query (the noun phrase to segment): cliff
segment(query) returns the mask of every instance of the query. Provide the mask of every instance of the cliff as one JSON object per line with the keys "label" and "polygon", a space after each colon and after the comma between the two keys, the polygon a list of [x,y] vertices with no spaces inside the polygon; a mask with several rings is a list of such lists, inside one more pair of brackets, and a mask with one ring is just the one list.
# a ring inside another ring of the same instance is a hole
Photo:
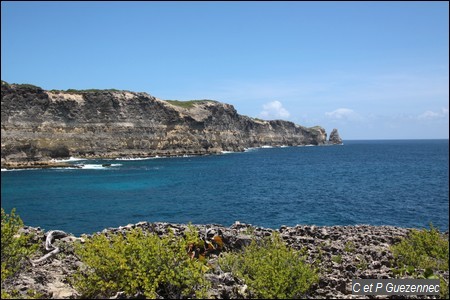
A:
{"label": "cliff", "polygon": [[242,151],[246,148],[268,145],[274,146],[287,145],[318,145],[333,143],[326,140],[327,135],[324,129],[319,126],[308,128],[286,121],[263,121],[238,114],[232,105],[210,100],[204,100],[184,102],[160,100],[146,93],[113,90],[55,91],[47,91],[35,86],[26,84],[8,84],[2,80],[1,93],[1,157],[2,165],[17,162],[32,162],[72,156],[107,158],[129,156],[157,156],[196,155],[216,153],[223,151]]}

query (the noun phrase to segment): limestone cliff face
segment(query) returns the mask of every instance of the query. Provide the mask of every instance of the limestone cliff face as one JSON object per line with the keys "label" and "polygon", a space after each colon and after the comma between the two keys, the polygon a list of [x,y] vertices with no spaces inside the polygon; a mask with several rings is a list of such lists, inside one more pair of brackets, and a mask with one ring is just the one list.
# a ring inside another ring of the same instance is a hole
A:
{"label": "limestone cliff face", "polygon": [[321,127],[306,128],[287,121],[263,121],[238,114],[232,105],[207,100],[194,102],[181,106],[175,102],[163,101],[145,93],[105,90],[69,92],[49,91],[29,85],[12,85],[2,82],[1,91],[1,162],[14,161],[33,161],[72,156],[91,157],[103,157],[173,155],[218,153],[222,151],[240,151],[250,147],[286,145],[326,144],[326,131]]}

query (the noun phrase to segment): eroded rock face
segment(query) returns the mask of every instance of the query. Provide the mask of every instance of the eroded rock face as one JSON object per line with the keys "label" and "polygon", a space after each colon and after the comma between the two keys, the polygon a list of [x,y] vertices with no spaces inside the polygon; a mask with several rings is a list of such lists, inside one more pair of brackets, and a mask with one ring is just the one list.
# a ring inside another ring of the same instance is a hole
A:
{"label": "eroded rock face", "polygon": [[334,144],[342,144],[342,139],[340,137],[337,129],[333,129],[330,135],[329,139],[329,143]]}
{"label": "eroded rock face", "polygon": [[2,162],[27,161],[36,161],[70,156],[91,157],[150,156],[196,155],[216,153],[223,151],[242,151],[246,148],[268,145],[274,146],[289,145],[321,145],[327,143],[325,130],[319,126],[308,128],[286,121],[265,121],[239,115],[232,105],[208,100],[194,102],[191,106],[181,107],[156,98],[148,94],[123,91],[100,90],[85,92],[81,91],[72,93],[49,91],[34,86],[7,84],[2,82],[1,111],[1,156]]}

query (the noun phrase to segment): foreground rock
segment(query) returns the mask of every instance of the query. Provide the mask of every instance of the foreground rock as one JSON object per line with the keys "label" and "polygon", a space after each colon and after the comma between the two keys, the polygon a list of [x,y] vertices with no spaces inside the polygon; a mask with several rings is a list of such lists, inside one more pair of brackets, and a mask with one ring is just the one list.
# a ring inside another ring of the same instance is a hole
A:
{"label": "foreground rock", "polygon": [[[380,278],[394,278],[391,262],[393,257],[389,247],[408,235],[411,229],[388,226],[370,226],[366,225],[350,226],[301,226],[291,227],[283,226],[277,230],[263,228],[237,222],[228,228],[218,225],[195,225],[201,237],[207,238],[219,233],[223,238],[225,251],[232,251],[241,249],[250,243],[253,238],[261,238],[271,235],[274,231],[278,231],[289,246],[299,250],[306,256],[309,263],[319,268],[320,272],[320,281],[311,290],[308,298],[360,298],[351,295],[351,278],[375,279]],[[73,253],[73,240],[80,239],[73,236],[68,236],[55,242],[62,252],[53,257],[38,263],[16,278],[12,284],[13,287],[23,293],[31,289],[49,298],[75,298],[79,296],[77,292],[69,283],[69,276],[83,265]],[[214,269],[206,275],[213,285],[209,295],[213,298],[243,298],[248,297],[247,286],[231,274]],[[138,228],[155,233],[161,236],[172,232],[177,236],[182,235],[188,226],[183,224],[157,223],[140,222],[117,228],[110,228],[98,233],[110,235],[124,233],[133,228]],[[34,232],[38,241],[44,242],[46,233],[39,229],[27,227],[24,232]],[[449,276],[448,271],[441,274],[448,283]],[[123,298],[123,293],[118,293],[115,298]],[[82,239],[90,238],[85,234]],[[214,264],[214,256],[210,262]]]}
{"label": "foreground rock", "polygon": [[239,115],[232,105],[210,100],[192,101],[186,103],[175,101],[163,101],[145,93],[111,90],[65,91],[46,91],[36,86],[11,84],[1,81],[1,159],[2,167],[8,163],[22,162],[48,161],[53,158],[64,158],[72,156],[90,158],[137,157],[160,156],[195,155],[218,153],[222,151],[242,151],[246,148],[268,145],[272,146],[291,145],[317,145],[328,144],[326,131],[320,126],[308,128],[286,121],[266,121]]}

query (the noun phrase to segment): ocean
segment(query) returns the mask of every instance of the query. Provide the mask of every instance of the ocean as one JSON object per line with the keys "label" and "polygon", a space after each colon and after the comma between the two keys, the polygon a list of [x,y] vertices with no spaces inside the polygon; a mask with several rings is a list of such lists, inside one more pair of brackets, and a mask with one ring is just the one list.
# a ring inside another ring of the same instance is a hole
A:
{"label": "ocean", "polygon": [[204,224],[217,224],[228,226],[236,221],[269,228],[278,228],[282,225],[293,226],[299,224],[320,225],[348,225],[363,224],[423,228],[431,223],[441,230],[449,230],[449,140],[376,140],[370,141],[344,141],[344,145],[267,148],[250,149],[245,152],[195,157],[159,158],[132,160],[70,160],[73,165],[83,165],[82,169],[48,169],[1,171],[1,205],[8,213],[14,207],[26,225],[40,227],[46,230],[58,229],[77,235],[96,232],[109,227],[117,227],[141,221]]}

